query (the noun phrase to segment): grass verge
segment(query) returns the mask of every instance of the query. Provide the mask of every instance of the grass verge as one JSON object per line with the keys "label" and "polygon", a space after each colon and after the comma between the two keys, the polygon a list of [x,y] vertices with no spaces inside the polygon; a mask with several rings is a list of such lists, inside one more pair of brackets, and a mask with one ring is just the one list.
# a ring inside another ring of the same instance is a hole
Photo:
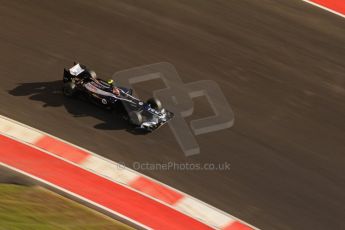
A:
{"label": "grass verge", "polygon": [[19,229],[31,230],[73,229],[87,230],[96,229],[111,229],[126,230],[133,229],[128,226],[112,219],[93,210],[38,186],[27,186],[8,184],[0,184],[0,229],[12,230]]}

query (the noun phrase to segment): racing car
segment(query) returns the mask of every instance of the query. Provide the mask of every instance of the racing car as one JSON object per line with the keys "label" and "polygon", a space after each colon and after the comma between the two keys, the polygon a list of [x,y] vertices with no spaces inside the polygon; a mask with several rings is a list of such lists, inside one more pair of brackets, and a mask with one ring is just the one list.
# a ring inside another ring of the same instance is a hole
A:
{"label": "racing car", "polygon": [[80,63],[74,63],[74,66],[68,69],[64,68],[63,79],[63,92],[66,97],[77,97],[91,102],[106,109],[119,111],[124,119],[129,121],[136,128],[151,132],[163,125],[173,118],[174,114],[162,107],[162,103],[156,98],[150,98],[145,102],[133,96],[133,90],[127,88],[114,85],[114,81],[111,79],[107,81],[97,77],[96,73]]}

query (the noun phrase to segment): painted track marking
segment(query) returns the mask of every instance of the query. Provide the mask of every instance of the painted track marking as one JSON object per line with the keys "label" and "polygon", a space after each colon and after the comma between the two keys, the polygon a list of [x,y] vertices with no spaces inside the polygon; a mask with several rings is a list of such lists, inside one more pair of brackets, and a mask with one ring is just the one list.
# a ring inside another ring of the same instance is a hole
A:
{"label": "painted track marking", "polygon": [[[0,133],[26,145],[78,167],[111,181],[155,201],[172,209],[181,212],[185,215],[211,227],[218,229],[227,229],[231,226],[231,230],[241,230],[245,227],[252,230],[257,228],[246,223],[229,214],[207,204],[189,195],[175,189],[169,186],[126,167],[80,147],[21,123],[6,117],[0,115]],[[28,138],[27,134],[33,136]]]}
{"label": "painted track marking", "polygon": [[345,0],[301,0],[303,1],[318,7],[325,10],[342,17],[345,18]]}
{"label": "painted track marking", "polygon": [[0,161],[3,165],[7,165],[48,182],[94,202],[127,217],[152,228],[159,229],[210,229],[209,227],[169,207],[159,203],[123,186],[113,182],[67,162],[52,156],[2,135],[0,135],[0,144],[2,147],[0,150]]}

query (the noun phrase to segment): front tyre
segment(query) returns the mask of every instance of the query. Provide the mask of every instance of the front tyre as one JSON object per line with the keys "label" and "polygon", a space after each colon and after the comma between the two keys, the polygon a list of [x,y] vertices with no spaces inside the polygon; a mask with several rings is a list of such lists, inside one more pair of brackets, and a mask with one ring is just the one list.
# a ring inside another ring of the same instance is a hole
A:
{"label": "front tyre", "polygon": [[76,91],[76,85],[72,82],[66,82],[65,84],[64,82],[63,90],[63,94],[68,97],[73,97],[75,95]]}
{"label": "front tyre", "polygon": [[142,124],[143,120],[142,116],[139,112],[135,111],[131,111],[129,114],[129,120],[133,125],[140,126]]}
{"label": "front tyre", "polygon": [[161,101],[155,98],[151,98],[147,100],[147,105],[148,103],[151,107],[152,108],[158,111],[162,110],[163,107],[161,102],[159,102]]}

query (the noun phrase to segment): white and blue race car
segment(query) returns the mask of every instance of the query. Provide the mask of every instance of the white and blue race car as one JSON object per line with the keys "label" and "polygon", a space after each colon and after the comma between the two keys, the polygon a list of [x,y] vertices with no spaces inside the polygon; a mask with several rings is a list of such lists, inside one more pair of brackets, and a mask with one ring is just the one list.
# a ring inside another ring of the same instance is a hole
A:
{"label": "white and blue race car", "polygon": [[85,66],[76,62],[74,66],[68,69],[64,69],[63,80],[63,92],[66,97],[77,97],[91,102],[106,109],[115,110],[123,115],[124,119],[129,121],[133,125],[138,128],[148,131],[153,131],[173,118],[174,114],[171,112],[163,108],[161,103],[158,99],[152,98],[144,102],[132,95],[133,90],[124,87],[114,86],[112,79],[106,81],[97,77],[96,73]]}

